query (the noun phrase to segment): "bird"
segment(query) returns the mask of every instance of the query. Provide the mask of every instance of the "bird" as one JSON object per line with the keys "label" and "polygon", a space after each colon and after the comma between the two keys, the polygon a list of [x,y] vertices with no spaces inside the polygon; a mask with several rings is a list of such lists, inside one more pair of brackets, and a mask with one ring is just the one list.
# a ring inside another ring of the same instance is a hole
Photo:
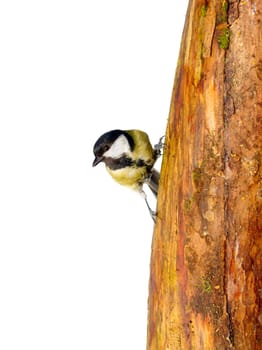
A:
{"label": "bird", "polygon": [[163,146],[162,139],[164,137],[160,138],[159,143],[153,147],[146,132],[134,129],[132,130],[126,130],[114,129],[101,135],[94,144],[93,151],[95,158],[92,165],[95,166],[102,162],[104,163],[107,171],[115,181],[121,185],[128,187],[141,194],[145,201],[150,214],[154,222],[156,221],[156,213],[150,208],[146,194],[143,189],[143,185],[147,184],[153,194],[157,197],[158,188],[160,173],[153,167],[157,159],[161,154],[161,150]]}

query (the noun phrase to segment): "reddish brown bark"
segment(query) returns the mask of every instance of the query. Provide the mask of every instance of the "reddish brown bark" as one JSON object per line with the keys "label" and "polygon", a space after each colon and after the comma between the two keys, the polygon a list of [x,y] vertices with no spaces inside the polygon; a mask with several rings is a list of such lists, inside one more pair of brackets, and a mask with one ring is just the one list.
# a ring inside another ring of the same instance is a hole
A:
{"label": "reddish brown bark", "polygon": [[232,1],[216,0],[206,1],[190,0],[176,75],[166,136],[166,147],[162,165],[158,203],[158,218],[153,236],[149,293],[148,339],[147,350],[202,349],[262,349],[262,136],[262,2],[258,0]]}

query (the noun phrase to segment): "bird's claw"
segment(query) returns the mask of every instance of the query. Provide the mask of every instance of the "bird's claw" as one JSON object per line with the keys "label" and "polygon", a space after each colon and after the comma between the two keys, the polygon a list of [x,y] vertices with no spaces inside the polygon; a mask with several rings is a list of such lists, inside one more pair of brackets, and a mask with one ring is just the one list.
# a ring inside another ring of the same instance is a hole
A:
{"label": "bird's claw", "polygon": [[159,140],[159,142],[158,143],[154,145],[154,150],[157,158],[161,156],[162,153],[161,152],[162,149],[164,148],[165,144],[162,140],[166,137],[164,136],[162,136]]}
{"label": "bird's claw", "polygon": [[157,215],[157,213],[156,212],[151,210],[150,213],[151,217],[154,222],[155,223],[156,223]]}

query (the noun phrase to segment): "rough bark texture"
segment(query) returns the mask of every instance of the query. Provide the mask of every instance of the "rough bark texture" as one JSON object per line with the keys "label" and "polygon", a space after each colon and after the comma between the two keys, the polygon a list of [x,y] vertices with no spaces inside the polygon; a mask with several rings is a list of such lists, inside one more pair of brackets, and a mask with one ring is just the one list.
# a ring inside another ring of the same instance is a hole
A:
{"label": "rough bark texture", "polygon": [[228,349],[245,350],[262,349],[262,114],[262,0],[229,1],[219,0],[190,0],[188,9],[175,81],[166,136],[166,147],[163,160],[158,201],[158,217],[153,236],[149,293],[148,339],[147,350],[202,349]]}

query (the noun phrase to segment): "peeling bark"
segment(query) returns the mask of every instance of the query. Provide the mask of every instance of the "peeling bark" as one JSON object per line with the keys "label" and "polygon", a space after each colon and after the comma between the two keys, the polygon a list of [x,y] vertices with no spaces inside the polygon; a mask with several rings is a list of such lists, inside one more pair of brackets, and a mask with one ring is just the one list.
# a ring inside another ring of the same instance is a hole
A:
{"label": "peeling bark", "polygon": [[147,350],[200,349],[262,349],[262,343],[262,124],[262,3],[258,0],[232,1],[219,0],[207,1],[191,0],[188,9],[176,75],[166,135],[166,147],[162,165],[158,203],[158,218],[153,236],[149,293],[148,339]]}

